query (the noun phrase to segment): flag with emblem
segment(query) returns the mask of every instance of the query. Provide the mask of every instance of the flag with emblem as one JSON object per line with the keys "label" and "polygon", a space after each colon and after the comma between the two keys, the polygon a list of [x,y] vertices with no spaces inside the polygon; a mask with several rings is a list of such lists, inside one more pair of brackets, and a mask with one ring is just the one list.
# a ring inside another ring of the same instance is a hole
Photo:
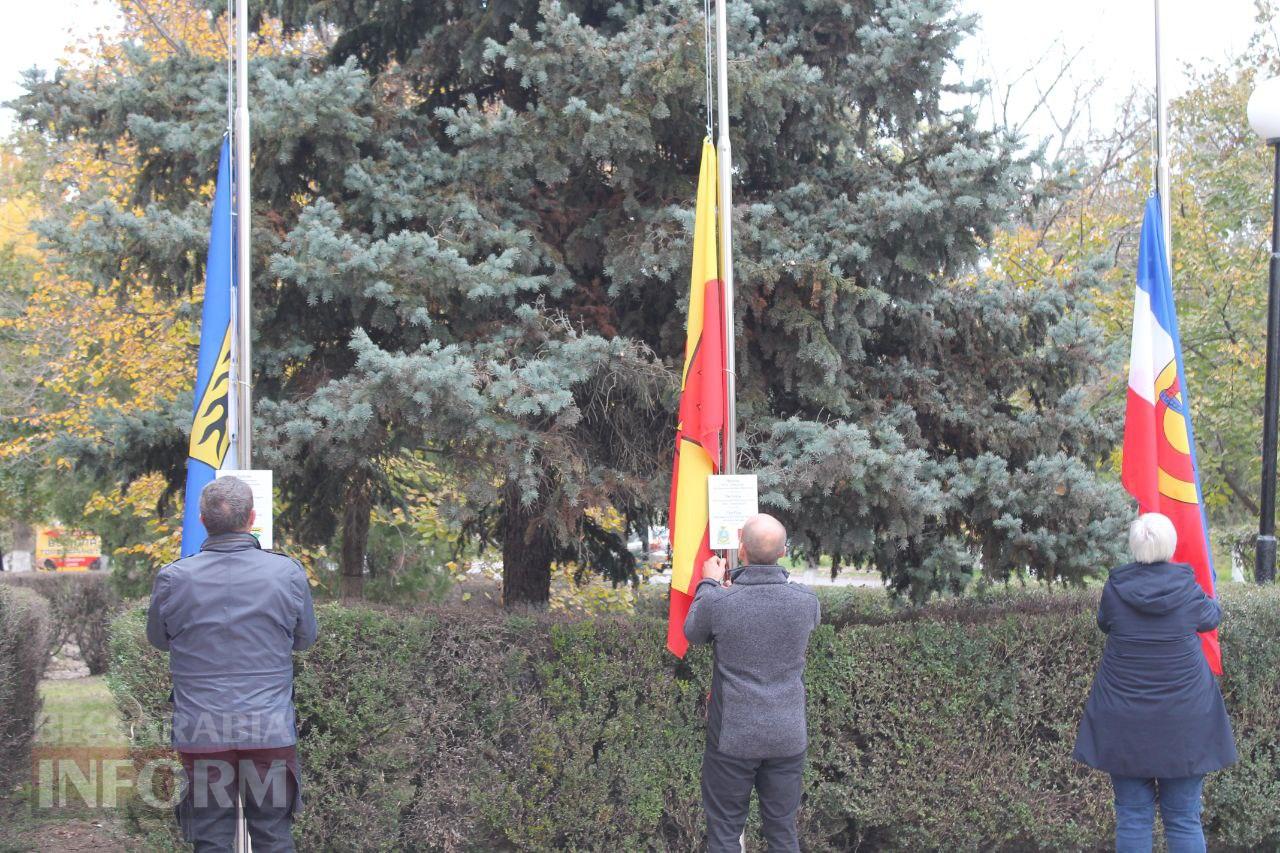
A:
{"label": "flag with emblem", "polygon": [[[1214,597],[1216,582],[1196,458],[1194,435],[1171,282],[1165,250],[1161,212],[1158,196],[1152,196],[1146,205],[1140,239],[1123,450],[1122,481],[1127,491],[1136,498],[1141,513],[1156,512],[1171,518],[1178,535],[1173,561],[1190,565],[1207,596]],[[1214,674],[1223,672],[1217,630],[1200,634],[1203,651]]]}
{"label": "flag with emblem", "polygon": [[196,553],[206,538],[206,531],[201,523],[198,504],[201,490],[213,479],[227,457],[231,437],[230,418],[232,399],[231,376],[231,318],[234,281],[234,262],[231,188],[230,139],[223,139],[214,194],[196,374],[192,427],[190,433],[181,553],[184,557]]}
{"label": "flag with emblem", "polygon": [[688,646],[683,627],[704,563],[712,554],[709,544],[707,478],[719,470],[726,405],[726,355],[722,284],[718,254],[716,214],[718,195],[717,154],[709,138],[704,142],[695,213],[693,257],[687,312],[687,332],[669,508],[669,525],[672,563],[667,646],[675,654],[683,658]]}

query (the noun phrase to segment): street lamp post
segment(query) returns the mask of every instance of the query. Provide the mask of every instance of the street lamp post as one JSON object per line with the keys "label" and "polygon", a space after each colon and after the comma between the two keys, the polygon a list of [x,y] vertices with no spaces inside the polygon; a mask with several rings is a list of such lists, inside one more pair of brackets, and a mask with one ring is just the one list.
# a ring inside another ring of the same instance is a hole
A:
{"label": "street lamp post", "polygon": [[1273,148],[1274,166],[1271,254],[1269,265],[1269,286],[1262,471],[1259,533],[1257,540],[1255,579],[1260,584],[1271,583],[1275,577],[1277,542],[1275,534],[1275,509],[1277,466],[1277,431],[1280,402],[1280,78],[1273,78],[1258,85],[1249,100],[1247,110],[1250,127]]}

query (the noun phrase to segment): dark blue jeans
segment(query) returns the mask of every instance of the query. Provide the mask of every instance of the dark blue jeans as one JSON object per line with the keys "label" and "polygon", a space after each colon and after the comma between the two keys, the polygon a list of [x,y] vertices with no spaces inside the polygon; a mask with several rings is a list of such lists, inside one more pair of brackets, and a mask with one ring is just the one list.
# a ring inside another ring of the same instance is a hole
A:
{"label": "dark blue jeans", "polygon": [[1201,798],[1204,776],[1152,779],[1118,776],[1112,775],[1115,800],[1117,853],[1148,853],[1152,850],[1155,811],[1158,802],[1169,853],[1206,853],[1206,844],[1201,823]]}

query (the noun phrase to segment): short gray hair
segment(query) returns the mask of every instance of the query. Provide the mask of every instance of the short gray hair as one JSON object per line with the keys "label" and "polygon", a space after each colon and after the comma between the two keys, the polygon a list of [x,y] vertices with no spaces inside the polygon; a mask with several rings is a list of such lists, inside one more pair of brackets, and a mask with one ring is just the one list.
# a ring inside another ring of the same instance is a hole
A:
{"label": "short gray hair", "polygon": [[1129,527],[1129,547],[1135,561],[1141,563],[1152,563],[1167,562],[1172,558],[1177,542],[1177,532],[1172,522],[1167,516],[1157,513],[1147,513],[1138,517]]}
{"label": "short gray hair", "polygon": [[229,476],[215,479],[204,487],[200,495],[199,508],[202,521],[209,535],[246,531],[249,525],[249,517],[253,507],[253,497],[251,488],[247,483],[235,477]]}

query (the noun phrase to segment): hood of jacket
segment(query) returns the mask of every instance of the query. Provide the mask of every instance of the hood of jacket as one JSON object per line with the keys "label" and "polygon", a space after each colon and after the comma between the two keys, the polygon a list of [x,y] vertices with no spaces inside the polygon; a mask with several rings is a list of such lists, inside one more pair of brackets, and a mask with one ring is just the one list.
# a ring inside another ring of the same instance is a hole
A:
{"label": "hood of jacket", "polygon": [[1141,612],[1158,615],[1170,612],[1185,603],[1188,595],[1188,578],[1195,579],[1192,569],[1185,564],[1169,563],[1134,563],[1118,568],[1111,573],[1109,580],[1118,596],[1127,604]]}

